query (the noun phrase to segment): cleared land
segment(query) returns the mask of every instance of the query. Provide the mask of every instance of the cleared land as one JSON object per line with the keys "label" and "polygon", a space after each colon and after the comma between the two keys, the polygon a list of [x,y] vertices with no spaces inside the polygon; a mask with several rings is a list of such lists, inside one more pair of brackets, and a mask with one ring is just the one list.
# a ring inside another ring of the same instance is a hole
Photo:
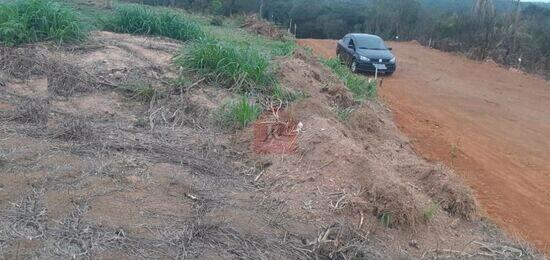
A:
{"label": "cleared land", "polygon": [[[423,47],[416,43],[406,43],[390,42],[399,60],[398,70],[392,78],[385,78],[380,94],[389,103],[399,128],[409,136],[416,150],[429,160],[442,161],[455,169],[475,191],[476,196],[488,216],[512,234],[518,234],[546,252],[550,251],[550,82],[486,62],[481,63],[459,56]],[[333,57],[336,42],[332,40],[301,40],[300,43],[313,49],[315,53],[327,57]]]}

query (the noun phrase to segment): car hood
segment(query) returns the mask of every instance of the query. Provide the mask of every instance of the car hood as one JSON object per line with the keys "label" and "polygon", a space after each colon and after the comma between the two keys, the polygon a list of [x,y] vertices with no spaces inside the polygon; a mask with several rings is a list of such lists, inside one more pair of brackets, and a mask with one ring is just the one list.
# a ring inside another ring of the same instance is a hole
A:
{"label": "car hood", "polygon": [[366,57],[370,59],[391,59],[395,56],[388,50],[380,50],[362,49],[358,49],[357,52],[358,54]]}

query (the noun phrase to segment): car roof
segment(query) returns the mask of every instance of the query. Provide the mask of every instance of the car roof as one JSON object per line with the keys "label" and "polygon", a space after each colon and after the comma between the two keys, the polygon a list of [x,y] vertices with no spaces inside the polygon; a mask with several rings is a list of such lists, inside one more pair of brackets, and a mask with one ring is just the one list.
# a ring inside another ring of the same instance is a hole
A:
{"label": "car roof", "polygon": [[377,38],[382,38],[376,35],[361,33],[351,33],[346,36],[357,38],[370,38],[368,37]]}

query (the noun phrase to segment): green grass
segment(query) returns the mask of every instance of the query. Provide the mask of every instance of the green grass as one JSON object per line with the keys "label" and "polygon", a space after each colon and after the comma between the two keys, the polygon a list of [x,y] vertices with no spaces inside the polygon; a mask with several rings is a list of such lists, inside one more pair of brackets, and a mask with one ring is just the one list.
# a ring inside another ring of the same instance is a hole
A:
{"label": "green grass", "polygon": [[41,41],[54,41],[59,44],[81,40],[86,37],[86,31],[83,24],[78,19],[79,14],[72,9],[62,4],[46,0],[20,0],[13,2],[0,4],[0,44],[10,46]]}
{"label": "green grass", "polygon": [[223,85],[233,88],[242,93],[251,92],[263,92],[266,86],[270,85],[273,81],[273,77],[268,70],[269,63],[269,59],[265,56],[259,53],[256,49],[249,47],[243,47],[235,46],[231,43],[210,39],[206,39],[196,42],[191,46],[181,50],[180,54],[174,59],[175,64],[184,69],[195,71]]}
{"label": "green grass", "polygon": [[241,96],[239,99],[225,104],[220,108],[216,115],[216,120],[220,125],[224,127],[228,127],[234,129],[241,129],[246,127],[258,118],[262,112],[261,106],[255,104],[249,101],[248,96]]}
{"label": "green grass", "polygon": [[336,58],[332,58],[324,61],[324,62],[344,83],[349,90],[353,93],[355,98],[360,100],[367,98],[373,98],[377,96],[377,82],[374,80],[367,80],[359,75],[354,74]]}
{"label": "green grass", "polygon": [[385,227],[390,227],[390,226],[392,223],[392,213],[388,212],[383,212],[385,213],[380,214],[379,219],[380,217],[380,220],[384,226]]}
{"label": "green grass", "polygon": [[137,101],[145,102],[149,102],[153,97],[155,93],[155,91],[152,87],[152,86],[143,82],[139,81],[134,81],[136,82],[129,82],[118,87],[119,90],[123,92],[129,97]]}
{"label": "green grass", "polygon": [[105,29],[120,33],[124,33],[163,36],[183,41],[193,40],[201,38],[205,36],[205,34],[198,23],[185,17],[181,14],[171,10],[155,8],[137,4],[120,4],[115,7],[114,15],[105,21]]}

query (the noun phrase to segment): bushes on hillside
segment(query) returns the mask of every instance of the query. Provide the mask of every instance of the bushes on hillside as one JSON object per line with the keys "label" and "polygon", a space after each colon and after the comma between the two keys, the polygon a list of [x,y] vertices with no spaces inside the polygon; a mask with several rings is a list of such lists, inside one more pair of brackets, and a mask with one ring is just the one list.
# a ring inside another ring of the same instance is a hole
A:
{"label": "bushes on hillside", "polygon": [[19,0],[15,2],[0,4],[0,44],[11,46],[25,43],[52,40],[60,44],[63,43],[79,40],[85,37],[85,31],[83,26],[78,20],[75,11],[58,3],[46,0]]}

